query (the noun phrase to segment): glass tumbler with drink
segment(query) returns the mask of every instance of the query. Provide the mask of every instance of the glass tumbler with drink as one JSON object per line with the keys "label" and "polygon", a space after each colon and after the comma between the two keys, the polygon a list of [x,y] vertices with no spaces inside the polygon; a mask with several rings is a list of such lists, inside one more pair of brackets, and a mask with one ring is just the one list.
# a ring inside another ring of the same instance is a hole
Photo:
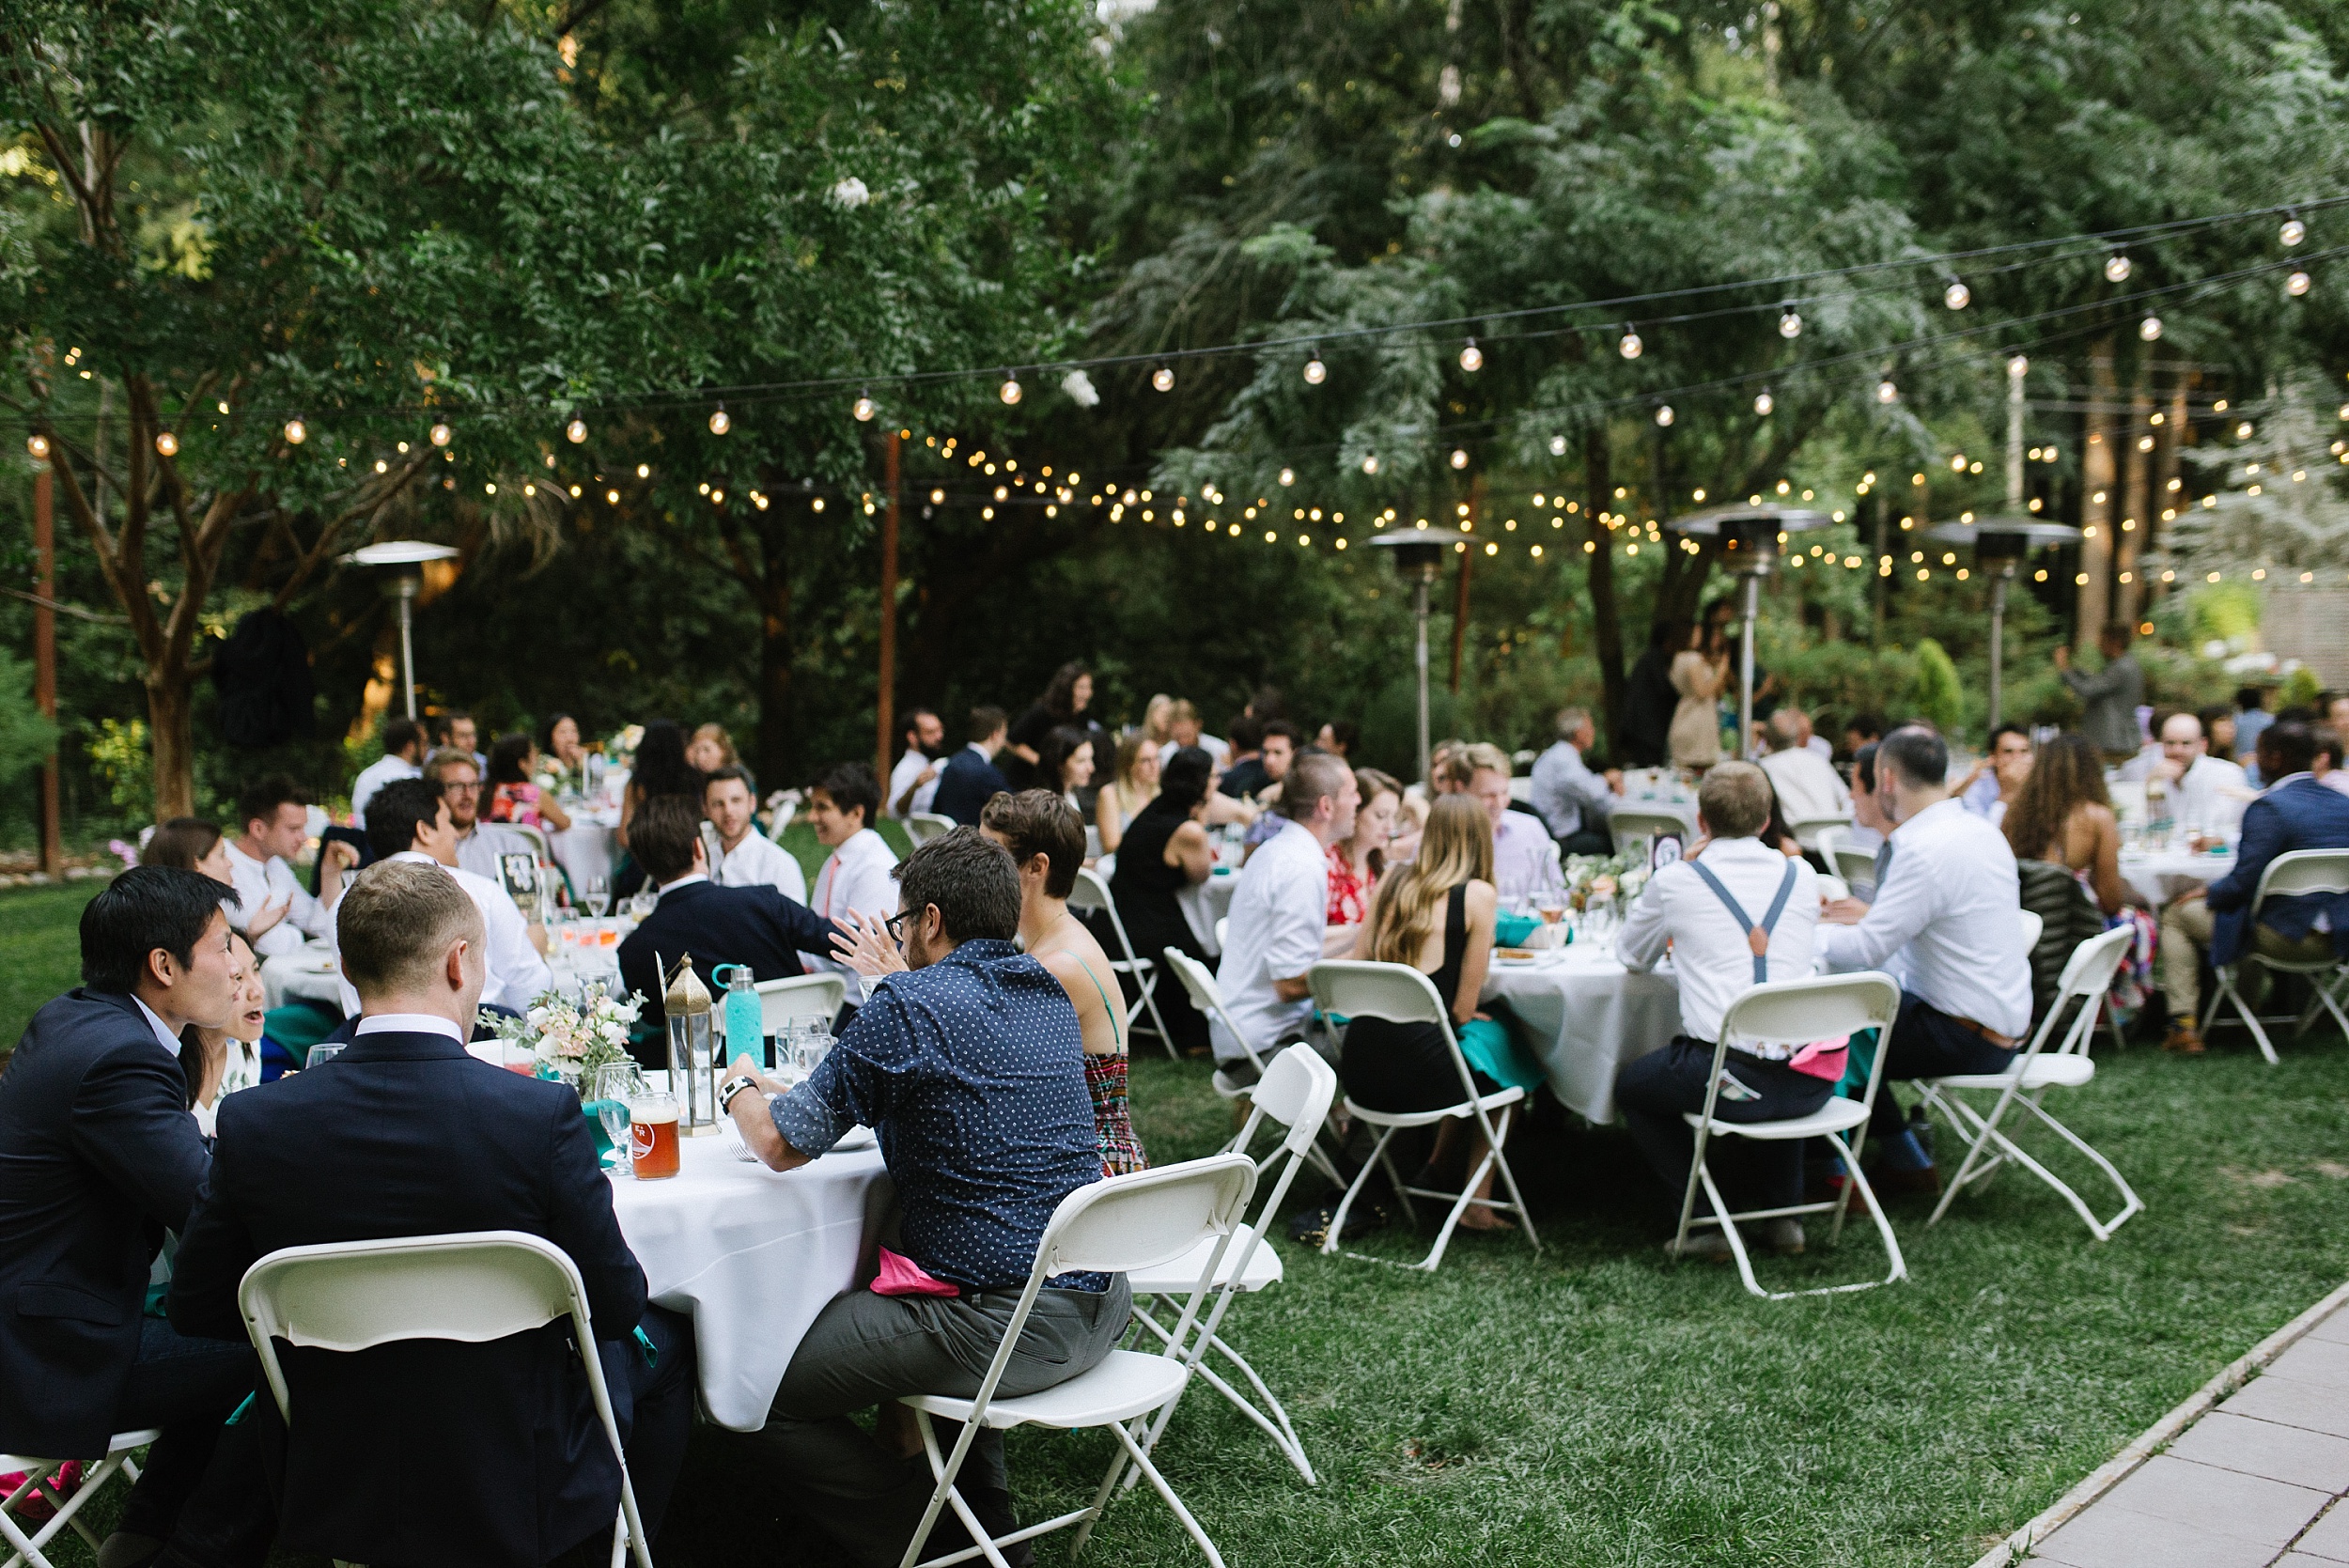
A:
{"label": "glass tumbler with drink", "polygon": [[639,1179],[662,1179],[679,1175],[681,1168],[677,1101],[673,1094],[646,1090],[628,1101],[629,1132],[633,1175]]}

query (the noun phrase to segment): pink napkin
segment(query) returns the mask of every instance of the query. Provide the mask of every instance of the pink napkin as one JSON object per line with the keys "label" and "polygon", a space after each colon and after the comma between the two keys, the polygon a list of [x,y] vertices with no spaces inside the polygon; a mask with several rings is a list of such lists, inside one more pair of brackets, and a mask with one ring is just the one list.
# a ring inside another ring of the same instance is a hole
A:
{"label": "pink napkin", "polygon": [[873,1293],[888,1296],[916,1296],[952,1297],[960,1295],[957,1286],[931,1276],[910,1260],[882,1246],[879,1250],[879,1273],[869,1287]]}

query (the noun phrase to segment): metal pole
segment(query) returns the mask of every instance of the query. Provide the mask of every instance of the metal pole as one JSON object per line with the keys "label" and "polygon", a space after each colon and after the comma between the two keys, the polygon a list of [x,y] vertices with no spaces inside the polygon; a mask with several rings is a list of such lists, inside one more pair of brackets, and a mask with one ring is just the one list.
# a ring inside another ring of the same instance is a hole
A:
{"label": "metal pole", "polygon": [[1428,675],[1429,663],[1427,633],[1428,613],[1428,586],[1433,568],[1425,568],[1416,576],[1413,588],[1413,608],[1416,625],[1417,739],[1418,779],[1432,789],[1430,759]]}
{"label": "metal pole", "polygon": [[1999,565],[1992,577],[1990,593],[1991,608],[1991,639],[1988,666],[1988,727],[1994,735],[2001,720],[2003,622],[2008,587],[2015,569],[2011,563]]}
{"label": "metal pole", "polygon": [[2024,390],[2029,363],[2025,356],[2016,353],[2006,363],[2009,378],[2006,465],[2006,502],[2009,515],[2019,515],[2024,507]]}
{"label": "metal pole", "polygon": [[400,643],[405,698],[405,715],[412,722],[417,715],[413,669],[412,631],[412,609],[418,583],[418,579],[403,576],[399,581],[397,593]]}
{"label": "metal pole", "polygon": [[[34,528],[37,561],[35,631],[36,699],[39,711],[54,722],[56,717],[55,575],[52,466],[44,461],[36,471],[34,493]],[[39,794],[39,862],[43,873],[54,877],[63,874],[59,799],[59,754],[54,745],[41,764]]]}
{"label": "metal pole", "polygon": [[1743,761],[1751,748],[1754,622],[1758,613],[1760,573],[1753,569],[1741,574],[1743,592],[1739,716],[1737,758]]}

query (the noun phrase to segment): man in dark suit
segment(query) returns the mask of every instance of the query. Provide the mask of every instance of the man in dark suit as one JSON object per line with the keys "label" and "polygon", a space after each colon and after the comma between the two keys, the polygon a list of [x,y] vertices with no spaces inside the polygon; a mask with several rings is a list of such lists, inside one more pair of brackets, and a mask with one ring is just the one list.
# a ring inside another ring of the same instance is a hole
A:
{"label": "man in dark suit", "polygon": [[142,1311],[151,1265],[167,1231],[184,1229],[209,1164],[177,1052],[184,1027],[225,1028],[235,1006],[228,929],[221,883],[194,871],[142,866],[118,877],[86,907],[80,921],[83,986],[39,1009],[0,1080],[0,1452],[55,1459],[103,1455],[112,1434],[151,1428],[163,1431],[100,1559],[106,1568],[153,1561],[170,1540],[183,1562],[258,1562],[270,1541],[269,1502],[231,1451],[251,1458],[250,1432],[222,1443],[223,1421],[254,1389],[257,1365],[248,1344],[190,1342]]}
{"label": "man in dark suit", "polygon": [[932,809],[963,826],[977,827],[986,803],[997,793],[1008,791],[1010,785],[993,761],[1007,741],[1008,719],[1003,708],[984,705],[971,711],[968,744],[944,764]]}
{"label": "man in dark suit", "polygon": [[[341,964],[362,998],[354,1042],[330,1064],[223,1102],[213,1167],[178,1253],[168,1301],[173,1325],[186,1334],[242,1339],[238,1285],[254,1262],[278,1249],[320,1243],[491,1230],[517,1230],[552,1240],[578,1265],[644,1523],[657,1530],[691,1430],[693,1390],[691,1320],[648,1305],[646,1280],[621,1232],[574,1092],[506,1072],[468,1056],[464,1044],[484,981],[482,917],[463,890],[439,866],[384,861],[364,871],[341,902]],[[536,1331],[481,1343],[405,1340],[353,1354],[288,1346],[283,1353],[295,1424],[289,1436],[268,1391],[257,1400],[257,1423],[288,1549],[378,1564],[488,1563],[532,1568],[614,1527],[620,1473],[570,1344],[572,1324],[561,1318]]]}
{"label": "man in dark suit", "polygon": [[[2276,781],[2245,809],[2233,870],[2205,890],[2191,891],[2164,909],[2160,923],[2162,961],[2170,1018],[2165,1049],[2195,1055],[2206,1048],[2196,1026],[2200,1001],[2200,950],[2206,948],[2213,965],[2233,965],[2248,950],[2290,960],[2311,961],[2330,952],[2349,958],[2349,894],[2309,894],[2270,900],[2251,921],[2251,904],[2269,863],[2286,852],[2316,848],[2349,848],[2349,798],[2320,782],[2312,771],[2321,746],[2316,733],[2305,722],[2288,721],[2272,723],[2260,737],[2256,754],[2263,778]],[[2315,929],[2319,916],[2328,917],[2330,935]]]}
{"label": "man in dark suit", "polygon": [[641,804],[630,826],[630,853],[661,893],[657,907],[620,945],[617,955],[623,986],[646,998],[640,1023],[649,1033],[638,1043],[638,1054],[648,1067],[666,1068],[663,964],[671,970],[690,952],[697,973],[715,991],[711,973],[717,964],[746,964],[759,982],[805,973],[801,954],[831,955],[833,925],[771,886],[724,887],[709,880],[696,797],[655,796]]}

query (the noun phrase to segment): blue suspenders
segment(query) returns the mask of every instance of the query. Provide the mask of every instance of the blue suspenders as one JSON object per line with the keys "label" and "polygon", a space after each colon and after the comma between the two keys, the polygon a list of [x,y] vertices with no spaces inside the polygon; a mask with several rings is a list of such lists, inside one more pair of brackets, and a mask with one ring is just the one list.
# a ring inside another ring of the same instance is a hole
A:
{"label": "blue suspenders", "polygon": [[1749,942],[1753,954],[1754,984],[1765,984],[1767,980],[1766,954],[1769,937],[1788,900],[1797,879],[1797,864],[1789,859],[1781,885],[1762,922],[1757,925],[1713,873],[1699,861],[1687,862],[1718,897],[1739,925],[1747,930]]}

